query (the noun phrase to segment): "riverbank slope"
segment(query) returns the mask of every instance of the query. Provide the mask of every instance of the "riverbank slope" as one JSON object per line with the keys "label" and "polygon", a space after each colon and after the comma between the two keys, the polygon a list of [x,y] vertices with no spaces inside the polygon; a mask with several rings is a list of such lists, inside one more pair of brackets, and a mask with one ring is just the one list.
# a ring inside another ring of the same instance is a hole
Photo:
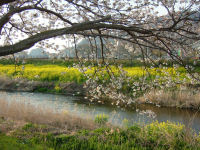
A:
{"label": "riverbank slope", "polygon": [[50,110],[32,106],[28,104],[24,104],[20,101],[10,104],[6,100],[0,99],[0,149],[9,150],[27,150],[33,149],[36,150],[41,150],[45,149],[50,150],[54,149],[73,150],[101,150],[108,149],[112,150],[151,149],[157,149],[161,150],[172,149],[187,149],[196,150],[200,148],[200,136],[193,133],[190,129],[186,129],[183,125],[167,122],[158,123],[157,121],[147,125],[143,126],[135,124],[129,126],[127,121],[122,122],[124,128],[115,127],[106,123],[106,118],[103,116],[95,118],[95,121],[79,118],[66,112],[55,113]]}
{"label": "riverbank slope", "polygon": [[[12,78],[4,76],[0,76],[0,90],[4,91],[23,92],[39,92],[55,94],[60,94],[70,96],[75,96],[90,97],[89,93],[87,88],[84,88],[84,83],[80,84],[81,83],[71,82],[64,83],[52,82],[46,82],[29,80],[22,78]],[[196,109],[196,110],[200,109],[200,95],[195,88],[187,87],[186,86],[184,90],[166,91],[162,90],[153,90],[149,92],[148,92],[142,96],[135,99],[135,103],[134,103],[128,107],[131,107],[135,104],[139,105],[142,104],[149,104],[154,105],[160,107],[172,107],[179,108]],[[116,100],[109,99],[106,99],[105,103],[111,105],[111,103]],[[122,106],[120,107],[123,107],[123,103]]]}

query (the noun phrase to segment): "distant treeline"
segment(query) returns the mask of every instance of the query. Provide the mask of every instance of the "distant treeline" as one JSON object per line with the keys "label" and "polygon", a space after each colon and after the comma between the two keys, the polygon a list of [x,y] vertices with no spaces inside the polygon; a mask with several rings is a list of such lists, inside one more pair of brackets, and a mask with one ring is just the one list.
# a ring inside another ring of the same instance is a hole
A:
{"label": "distant treeline", "polygon": [[[100,58],[97,63],[96,59],[95,61],[91,60],[83,61],[85,60],[79,59],[79,60],[74,58],[72,59],[41,59],[37,58],[21,59],[13,60],[15,59],[6,59],[2,58],[4,59],[0,59],[0,64],[5,65],[14,65],[12,64],[21,65],[25,64],[42,65],[48,65],[53,64],[63,66],[71,67],[75,64],[82,63],[84,62],[84,65],[87,66],[91,65],[96,66],[97,66],[98,62],[100,64],[102,64],[102,60]],[[172,68],[173,64],[177,64],[178,63],[172,60],[164,60],[164,59],[157,61],[158,60],[148,61],[138,60],[116,59],[110,59],[108,60],[104,60],[110,65],[121,65],[124,67],[138,67],[145,66],[149,67],[153,66],[157,67],[161,64]],[[185,60],[184,59],[184,63],[188,65],[199,67],[200,67],[200,62],[197,58],[196,60],[192,59],[188,60],[189,59]]]}

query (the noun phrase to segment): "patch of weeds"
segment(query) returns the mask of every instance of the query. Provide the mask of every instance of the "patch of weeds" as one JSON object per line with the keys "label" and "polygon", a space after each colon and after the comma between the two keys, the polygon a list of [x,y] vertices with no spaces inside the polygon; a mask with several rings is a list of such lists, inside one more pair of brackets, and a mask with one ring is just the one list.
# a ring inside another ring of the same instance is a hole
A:
{"label": "patch of weeds", "polygon": [[38,92],[45,93],[49,92],[49,89],[45,87],[37,87],[34,91],[34,92]]}
{"label": "patch of weeds", "polygon": [[28,123],[25,125],[24,126],[22,129],[24,131],[34,133],[35,132],[36,133],[37,132],[42,133],[44,133],[42,132],[47,133],[48,129],[48,126],[46,125],[39,125],[31,123]]}
{"label": "patch of weeds", "polygon": [[36,125],[32,124],[33,123],[29,123],[27,124],[22,128],[23,130],[28,131],[36,128]]}
{"label": "patch of weeds", "polygon": [[137,124],[133,124],[135,125],[129,127],[127,130],[127,132],[132,132],[136,134],[139,134],[142,130],[141,126]]}
{"label": "patch of weeds", "polygon": [[104,114],[105,113],[96,115],[95,119],[95,123],[102,125],[106,124],[108,121],[109,116]]}
{"label": "patch of weeds", "polygon": [[61,93],[62,91],[62,90],[59,85],[56,85],[54,89],[56,93]]}
{"label": "patch of weeds", "polygon": [[127,128],[131,125],[130,124],[129,120],[125,118],[125,120],[124,118],[122,122],[123,126],[123,127]]}
{"label": "patch of weeds", "polygon": [[78,134],[88,136],[90,132],[89,130],[80,130],[78,133]]}
{"label": "patch of weeds", "polygon": [[52,150],[52,149],[47,147],[47,146],[39,144],[29,143],[25,143],[14,137],[8,136],[1,134],[0,135],[0,149],[3,150],[45,150],[43,149],[48,150]]}
{"label": "patch of weeds", "polygon": [[33,91],[35,92],[48,93],[62,93],[62,89],[57,85],[52,89],[50,89],[46,87],[38,87]]}
{"label": "patch of weeds", "polygon": [[4,122],[5,120],[5,118],[4,117],[0,117],[0,124]]}
{"label": "patch of weeds", "polygon": [[104,134],[104,133],[109,131],[111,129],[107,128],[102,128],[104,127],[96,129],[92,132],[94,133],[97,134]]}

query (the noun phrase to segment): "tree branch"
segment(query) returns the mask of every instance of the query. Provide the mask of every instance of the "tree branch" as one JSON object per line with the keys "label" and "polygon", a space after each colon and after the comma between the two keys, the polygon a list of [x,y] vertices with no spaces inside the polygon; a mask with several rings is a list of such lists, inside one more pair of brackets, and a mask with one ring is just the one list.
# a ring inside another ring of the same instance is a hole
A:
{"label": "tree branch", "polygon": [[68,27],[59,29],[51,30],[39,33],[17,43],[12,45],[0,47],[0,56],[3,56],[16,53],[22,51],[31,47],[36,43],[40,41],[54,37],[55,37],[67,34],[74,34],[78,32],[93,29],[99,28],[102,26],[103,28],[103,25],[99,24],[95,24],[97,23],[105,21],[110,19],[111,17],[112,16],[107,16],[103,18],[98,20],[85,22],[73,25],[72,27]]}

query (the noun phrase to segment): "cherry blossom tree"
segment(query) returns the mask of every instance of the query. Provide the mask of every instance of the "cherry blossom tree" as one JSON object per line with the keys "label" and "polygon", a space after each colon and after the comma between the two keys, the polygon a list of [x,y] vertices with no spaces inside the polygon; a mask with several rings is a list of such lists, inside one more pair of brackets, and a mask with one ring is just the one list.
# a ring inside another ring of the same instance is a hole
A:
{"label": "cherry blossom tree", "polygon": [[[200,2],[197,0],[158,0],[154,1],[150,0],[126,0],[122,1],[106,0],[1,0],[0,5],[0,56],[3,56],[16,53],[28,49],[37,44],[48,47],[50,46],[56,49],[60,46],[56,40],[63,39],[71,39],[77,44],[77,38],[91,38],[100,37],[101,44],[103,45],[102,39],[111,38],[125,42],[130,51],[136,47],[141,51],[143,57],[147,57],[146,48],[153,50],[155,49],[166,53],[173,59],[182,65],[182,58],[174,53],[175,50],[180,50],[187,54],[191,53],[194,50],[191,45],[200,39],[199,34],[199,23],[200,19],[198,9],[200,6]],[[49,45],[49,39],[52,39],[55,38],[55,43]],[[105,47],[101,45],[102,57]]]}

